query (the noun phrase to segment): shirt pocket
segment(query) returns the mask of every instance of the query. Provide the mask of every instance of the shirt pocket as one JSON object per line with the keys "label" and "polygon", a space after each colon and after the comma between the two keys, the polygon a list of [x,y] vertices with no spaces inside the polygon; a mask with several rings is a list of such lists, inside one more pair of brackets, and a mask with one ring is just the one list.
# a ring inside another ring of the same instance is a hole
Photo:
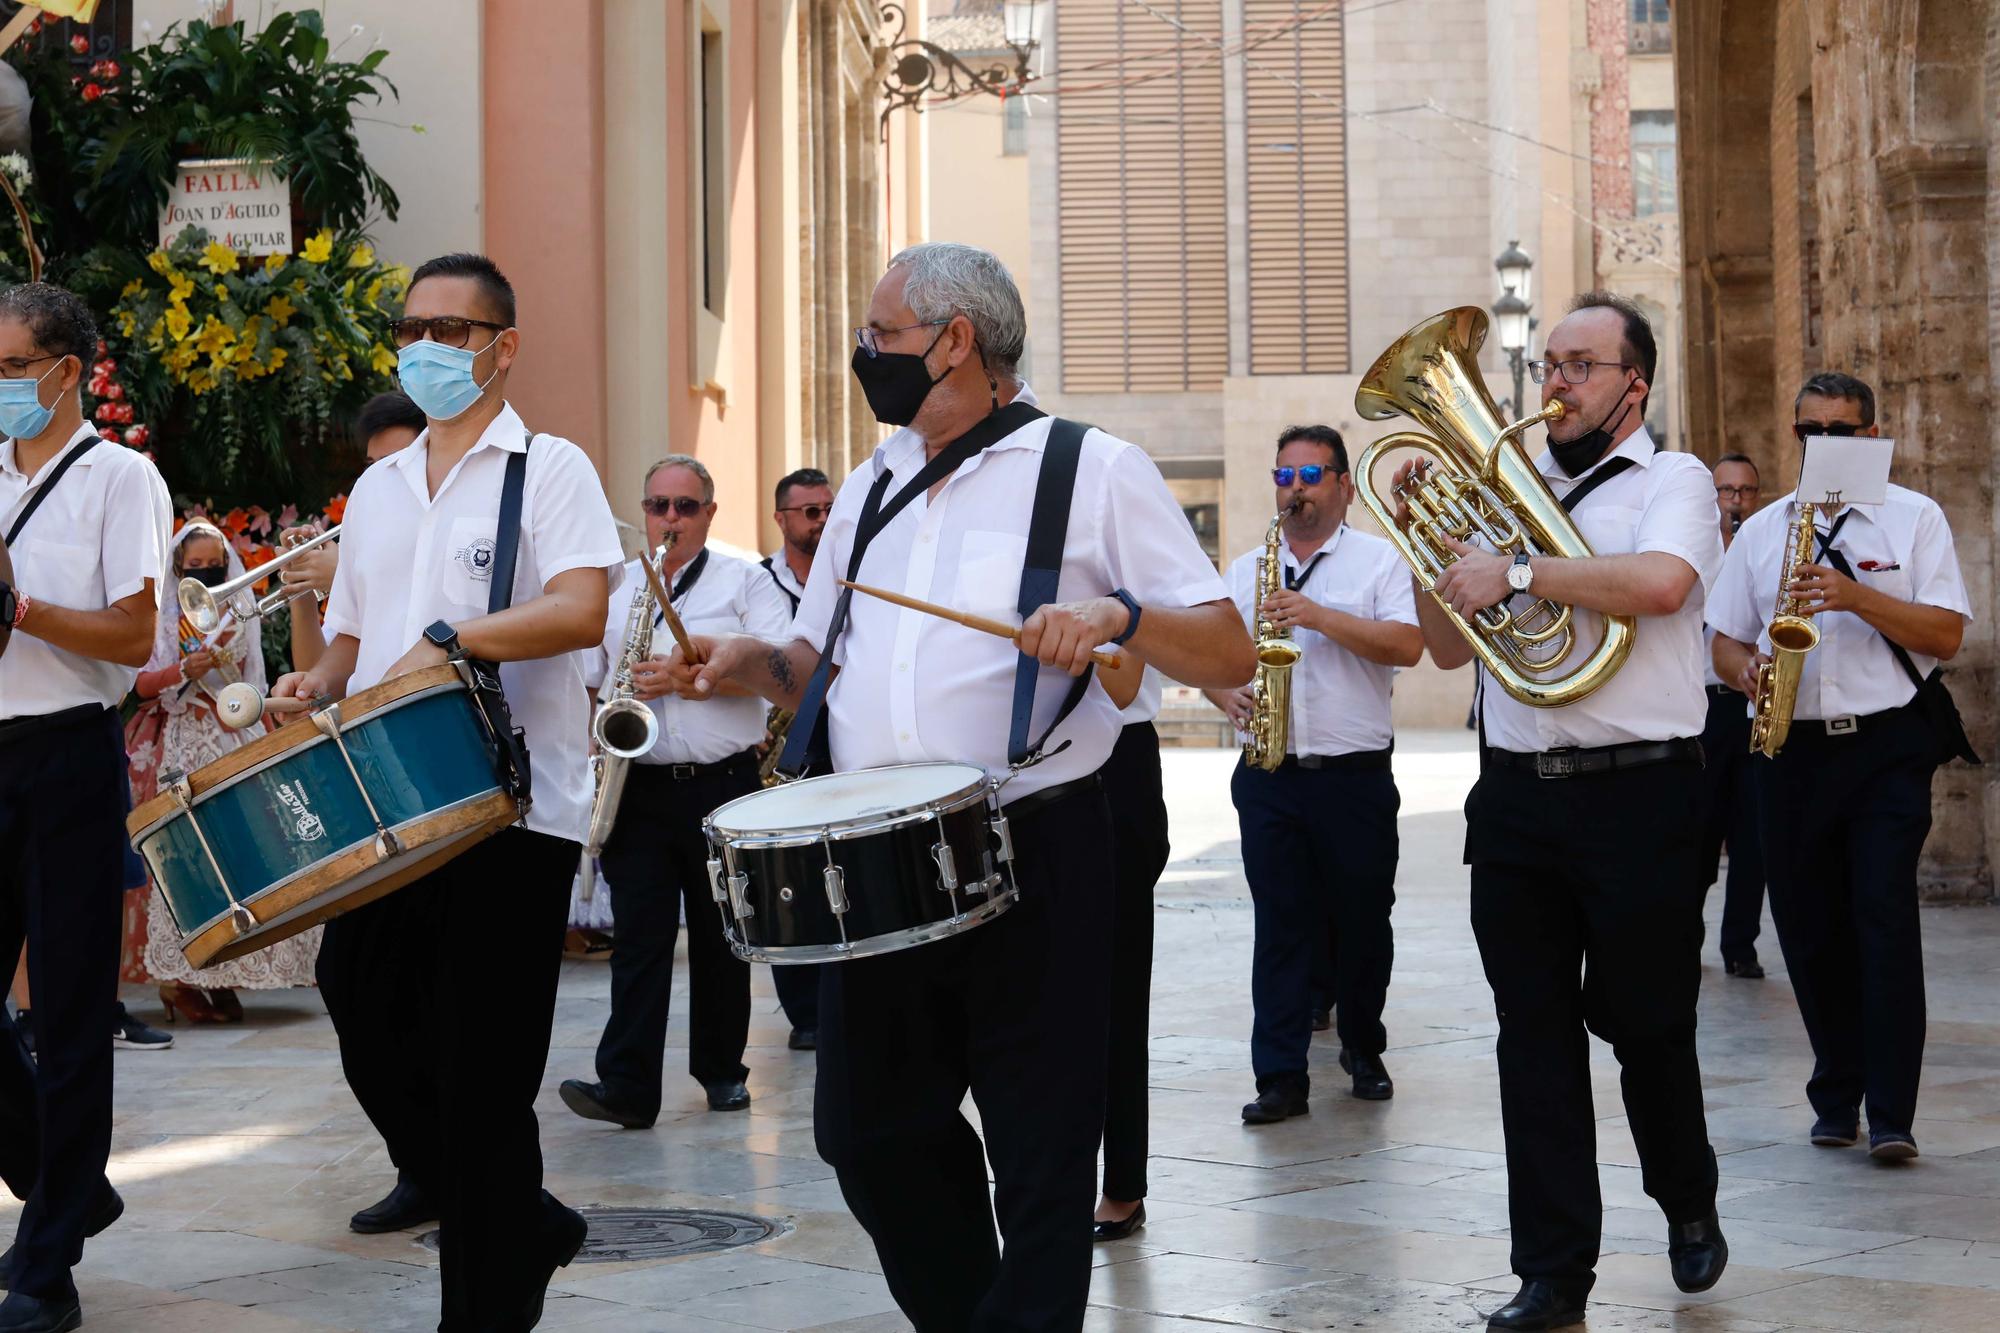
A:
{"label": "shirt pocket", "polygon": [[1595,504],[1586,499],[1571,516],[1571,521],[1583,537],[1593,555],[1631,554],[1636,550],[1638,529],[1643,518],[1643,511],[1634,508]]}
{"label": "shirt pocket", "polygon": [[1027,542],[1025,537],[1003,532],[973,530],[963,535],[952,594],[952,608],[1012,622],[1018,617],[1019,592]]}
{"label": "shirt pocket", "polygon": [[466,517],[452,520],[444,553],[442,589],[447,600],[455,606],[483,612],[488,604],[497,555],[495,539],[497,519],[493,517]]}
{"label": "shirt pocket", "polygon": [[[1913,581],[1907,566],[1891,569],[1864,570],[1856,568],[1854,575],[1856,581],[1866,587],[1901,601],[1914,601]],[[1830,559],[1820,562],[1831,566]]]}
{"label": "shirt pocket", "polygon": [[24,533],[14,556],[17,581],[22,591],[31,598],[73,610],[90,611],[106,608],[101,552],[95,546],[60,542]]}

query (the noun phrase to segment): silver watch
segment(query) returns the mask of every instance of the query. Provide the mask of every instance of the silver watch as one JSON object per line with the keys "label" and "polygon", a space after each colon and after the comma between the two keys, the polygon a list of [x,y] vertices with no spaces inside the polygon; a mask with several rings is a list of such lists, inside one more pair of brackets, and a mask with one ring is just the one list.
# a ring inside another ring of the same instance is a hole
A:
{"label": "silver watch", "polygon": [[1529,553],[1519,552],[1515,556],[1507,571],[1507,583],[1516,593],[1523,593],[1529,591],[1533,576]]}

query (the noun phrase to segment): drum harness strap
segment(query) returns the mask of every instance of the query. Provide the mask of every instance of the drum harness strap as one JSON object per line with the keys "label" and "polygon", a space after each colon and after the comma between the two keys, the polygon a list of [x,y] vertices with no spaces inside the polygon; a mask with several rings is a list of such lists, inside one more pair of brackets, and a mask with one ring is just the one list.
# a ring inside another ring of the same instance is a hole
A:
{"label": "drum harness strap", "polygon": [[[473,702],[489,734],[489,745],[499,768],[504,788],[518,800],[524,813],[531,803],[531,777],[530,758],[523,729],[513,724],[496,663],[467,656],[462,663]],[[524,448],[507,459],[497,523],[495,557],[489,591],[488,614],[506,610],[511,604],[520,537],[525,473],[534,434],[524,428]]]}

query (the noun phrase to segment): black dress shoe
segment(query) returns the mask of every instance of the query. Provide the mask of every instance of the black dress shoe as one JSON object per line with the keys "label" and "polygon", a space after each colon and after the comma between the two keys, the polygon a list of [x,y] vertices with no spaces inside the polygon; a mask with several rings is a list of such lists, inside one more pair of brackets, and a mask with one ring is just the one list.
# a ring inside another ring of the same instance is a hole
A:
{"label": "black dress shoe", "polygon": [[1764,979],[1766,974],[1760,963],[1754,958],[1736,960],[1725,960],[1725,970],[1727,975],[1747,979]]}
{"label": "black dress shoe", "polygon": [[1352,1076],[1352,1095],[1358,1098],[1372,1100],[1387,1100],[1393,1096],[1393,1083],[1379,1057],[1370,1055],[1352,1055],[1343,1047],[1339,1057],[1340,1067]]}
{"label": "black dress shoe", "polygon": [[709,1108],[714,1112],[745,1110],[751,1103],[751,1096],[743,1080],[704,1083]]}
{"label": "black dress shoe", "polygon": [[1548,1281],[1533,1279],[1525,1281],[1512,1301],[1488,1317],[1488,1329],[1547,1330],[1578,1324],[1584,1320],[1584,1301],[1564,1294]]}
{"label": "black dress shoe", "polygon": [[1699,1293],[1712,1288],[1722,1276],[1728,1261],[1728,1247],[1721,1231],[1716,1213],[1712,1210],[1707,1217],[1694,1222],[1669,1225],[1668,1254],[1673,1280],[1680,1290],[1687,1293]]}
{"label": "black dress shoe", "polygon": [[1331,1029],[1332,1025],[1331,1011],[1327,1009],[1314,1009],[1311,1013],[1311,1030],[1315,1032],[1323,1032]]}
{"label": "black dress shoe", "polygon": [[420,1186],[399,1173],[397,1183],[389,1194],[376,1203],[355,1213],[350,1219],[350,1231],[360,1234],[380,1234],[410,1229],[437,1220],[439,1213]]}
{"label": "black dress shoe", "polygon": [[79,1297],[41,1299],[18,1292],[11,1292],[0,1304],[0,1333],[63,1333],[80,1328],[83,1323]]}
{"label": "black dress shoe", "polygon": [[1292,1117],[1306,1115],[1309,1110],[1308,1100],[1304,1091],[1289,1085],[1276,1085],[1259,1093],[1255,1101],[1247,1104],[1242,1108],[1241,1117],[1245,1124],[1265,1124],[1279,1122]]}
{"label": "black dress shoe", "polygon": [[564,1081],[559,1087],[559,1096],[567,1107],[583,1118],[608,1122],[630,1129],[651,1128],[658,1114],[644,1114],[615,1105],[610,1098],[604,1084],[572,1079]]}
{"label": "black dress shoe", "polygon": [[530,1297],[524,1327],[533,1329],[542,1317],[547,1289],[558,1269],[568,1266],[580,1251],[588,1234],[588,1225],[582,1215],[561,1204],[544,1189],[543,1198],[545,1207],[552,1214],[548,1227],[548,1247],[543,1267],[535,1274],[539,1279]]}
{"label": "black dress shoe", "polygon": [[[123,1213],[125,1207],[122,1197],[107,1183],[97,1211],[88,1222],[84,1233],[85,1239],[98,1235],[115,1223]],[[14,1249],[10,1246],[4,1253],[0,1253],[0,1291],[8,1291],[11,1285],[14,1256]],[[81,1262],[80,1248],[72,1262]]]}
{"label": "black dress shoe", "polygon": [[816,1028],[794,1027],[791,1032],[787,1044],[789,1049],[795,1051],[815,1051],[817,1047],[817,1035]]}
{"label": "black dress shoe", "polygon": [[1820,1117],[1815,1122],[1810,1132],[1810,1141],[1814,1146],[1831,1147],[1852,1147],[1858,1140],[1859,1135],[1858,1120],[1838,1120],[1828,1117]]}
{"label": "black dress shoe", "polygon": [[1093,1222],[1093,1242],[1109,1242],[1127,1239],[1138,1230],[1144,1227],[1146,1220],[1145,1206],[1142,1199],[1131,1215],[1122,1220],[1098,1221]]}
{"label": "black dress shoe", "polygon": [[1907,1133],[1896,1131],[1877,1131],[1871,1126],[1869,1154],[1876,1161],[1895,1162],[1910,1160],[1920,1155],[1913,1137]]}

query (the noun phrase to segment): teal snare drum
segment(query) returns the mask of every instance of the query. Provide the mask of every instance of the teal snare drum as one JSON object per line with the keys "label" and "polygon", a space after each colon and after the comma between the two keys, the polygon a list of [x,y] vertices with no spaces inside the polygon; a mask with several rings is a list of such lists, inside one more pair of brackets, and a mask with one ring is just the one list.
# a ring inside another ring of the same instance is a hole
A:
{"label": "teal snare drum", "polygon": [[519,819],[525,807],[502,782],[493,735],[458,663],[411,672],[316,711],[170,783],[128,817],[128,831],[172,913],[189,965],[200,968],[252,953],[397,889]]}

